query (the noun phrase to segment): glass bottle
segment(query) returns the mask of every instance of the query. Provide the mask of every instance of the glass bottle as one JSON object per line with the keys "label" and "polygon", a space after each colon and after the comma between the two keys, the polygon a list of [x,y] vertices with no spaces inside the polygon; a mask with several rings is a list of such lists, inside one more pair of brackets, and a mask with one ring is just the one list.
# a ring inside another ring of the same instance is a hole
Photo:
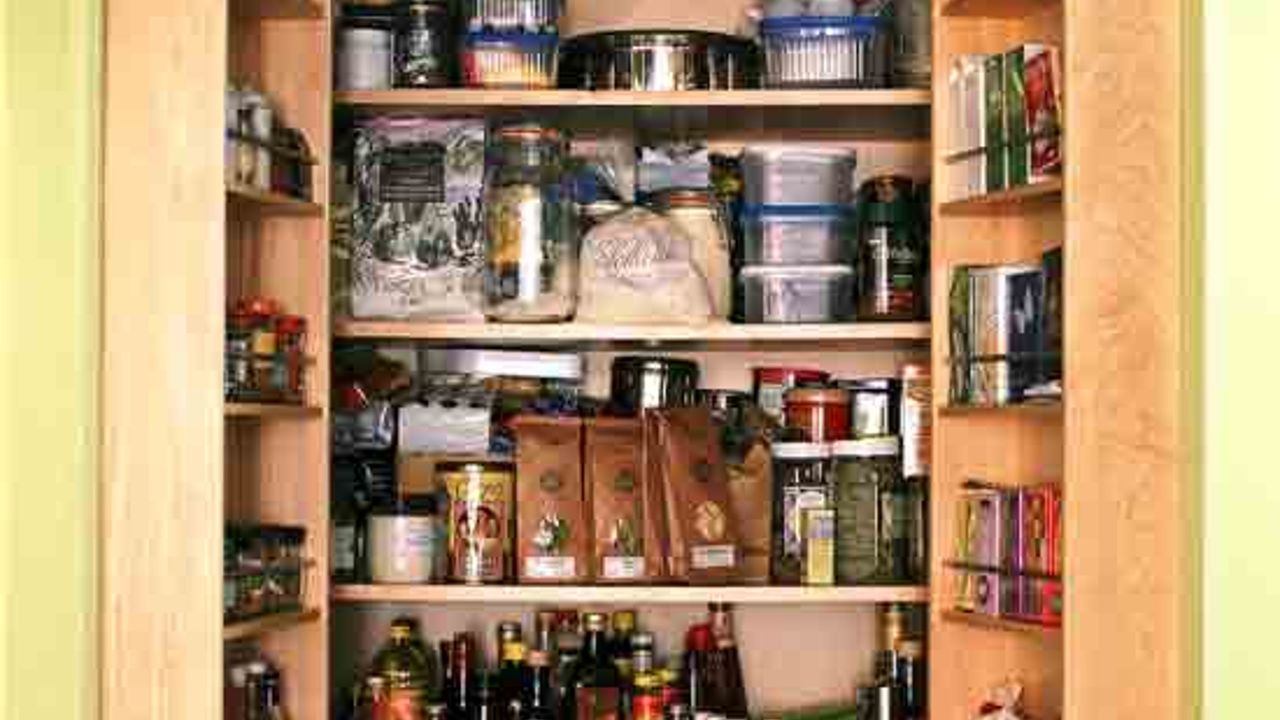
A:
{"label": "glass bottle", "polygon": [[246,720],[266,720],[266,707],[264,683],[268,668],[267,663],[259,660],[249,663],[246,674],[245,697]]}
{"label": "glass bottle", "polygon": [[747,716],[747,704],[739,654],[736,645],[730,605],[723,603],[711,603],[709,607],[714,648],[711,657],[709,677],[713,692],[714,711],[733,720],[745,720]]}
{"label": "glass bottle", "polygon": [[470,715],[466,716],[468,720],[503,720],[505,714],[500,702],[498,688],[497,689],[498,679],[494,673],[480,671],[475,674],[475,691]]}
{"label": "glass bottle", "polygon": [[516,632],[502,641],[496,692],[498,705],[504,718],[515,720],[522,717],[527,707],[527,690],[528,676],[526,664],[526,647],[519,637],[517,625]]}
{"label": "glass bottle", "polygon": [[564,168],[566,142],[558,130],[535,124],[523,124],[497,129],[487,150],[484,201],[486,249],[486,315],[490,320],[510,322],[555,322],[571,319],[576,309],[578,294],[578,243],[570,188]]}
{"label": "glass bottle", "polygon": [[633,652],[632,663],[633,671],[631,713],[632,720],[662,720],[663,708],[663,679],[654,664],[653,635],[646,633],[638,633],[633,636]]}
{"label": "glass bottle", "polygon": [[683,674],[682,681],[685,699],[689,713],[694,714],[708,710],[709,692],[707,681],[707,673],[710,653],[713,648],[713,638],[710,625],[706,623],[698,623],[690,627],[686,634],[686,650],[684,656]]}
{"label": "glass bottle", "polygon": [[450,716],[459,720],[468,720],[471,716],[474,705],[475,681],[474,671],[475,655],[475,637],[466,631],[455,634],[452,645],[453,659],[454,693],[454,705],[450,709]]}
{"label": "glass bottle", "polygon": [[925,720],[927,713],[926,695],[927,691],[927,673],[925,667],[923,643],[918,640],[901,640],[898,644],[898,679],[901,690],[902,707],[905,720]]}
{"label": "glass bottle", "polygon": [[400,4],[394,45],[395,53],[395,78],[397,87],[413,87],[418,88],[447,87],[450,82],[450,60],[453,54],[450,12],[448,3],[437,0],[406,0]]}
{"label": "glass bottle", "polygon": [[262,694],[266,720],[288,720],[288,715],[284,709],[280,673],[274,668],[269,668],[263,677]]}
{"label": "glass bottle", "polygon": [[856,314],[858,321],[895,321],[920,319],[924,314],[924,268],[927,259],[916,210],[911,199],[911,181],[907,178],[887,176],[874,178],[866,182],[860,190],[860,222],[857,266],[859,270]]}
{"label": "glass bottle", "polygon": [[420,718],[424,715],[435,673],[423,652],[421,640],[416,636],[414,623],[405,617],[392,621],[389,640],[375,655],[371,672],[384,680],[386,701],[389,706],[403,708],[415,718]]}
{"label": "glass bottle", "polygon": [[529,669],[528,702],[528,708],[525,717],[529,720],[555,720],[554,708],[555,704],[551,679],[550,654],[544,650],[533,650],[528,653],[527,661]]}
{"label": "glass bottle", "polygon": [[453,643],[451,639],[441,639],[439,643],[439,655],[441,668],[440,677],[440,699],[447,712],[456,705],[457,685],[455,671],[453,648]]}
{"label": "glass bottle", "polygon": [[555,638],[557,614],[555,610],[538,610],[535,616],[535,629],[534,648],[554,655],[555,649]]}
{"label": "glass bottle", "polygon": [[609,650],[624,682],[629,681],[632,675],[632,636],[636,628],[636,610],[620,610],[614,612],[611,617],[612,633],[609,643]]}
{"label": "glass bottle", "polygon": [[620,707],[620,675],[608,652],[606,637],[606,617],[603,613],[591,612],[585,614],[585,633],[581,654],[564,686],[564,697],[562,713],[563,720],[617,720]]}

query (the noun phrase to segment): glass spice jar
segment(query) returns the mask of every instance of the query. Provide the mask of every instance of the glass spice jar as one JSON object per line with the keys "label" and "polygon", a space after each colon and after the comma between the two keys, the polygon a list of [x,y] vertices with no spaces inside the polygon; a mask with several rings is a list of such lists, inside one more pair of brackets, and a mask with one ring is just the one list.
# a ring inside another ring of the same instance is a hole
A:
{"label": "glass spice jar", "polygon": [[578,294],[578,240],[568,178],[564,168],[566,144],[560,131],[533,123],[498,128],[487,151],[484,202],[486,249],[486,315],[490,320],[512,322],[553,322],[571,319],[576,309]]}
{"label": "glass spice jar", "polygon": [[397,20],[395,43],[395,64],[396,86],[422,88],[445,87],[450,85],[450,59],[452,55],[452,38],[449,6],[445,0],[408,0],[401,5]]}

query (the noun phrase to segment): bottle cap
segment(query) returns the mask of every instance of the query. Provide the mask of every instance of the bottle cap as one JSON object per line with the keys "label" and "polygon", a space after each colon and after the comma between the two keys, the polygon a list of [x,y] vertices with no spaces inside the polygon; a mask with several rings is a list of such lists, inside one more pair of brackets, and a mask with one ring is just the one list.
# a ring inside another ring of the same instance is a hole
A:
{"label": "bottle cap", "polygon": [[504,642],[502,648],[502,660],[510,662],[523,662],[526,658],[526,647],[523,642],[517,641],[512,641],[508,642]]}
{"label": "bottle cap", "polygon": [[612,626],[615,631],[625,633],[629,633],[634,630],[636,623],[636,610],[620,610],[614,612],[612,616]]}
{"label": "bottle cap", "polygon": [[632,649],[636,651],[643,650],[647,650],[652,651],[655,646],[655,637],[652,633],[646,632],[637,632],[631,635],[631,643]]}
{"label": "bottle cap", "polygon": [[713,647],[713,638],[710,624],[704,623],[699,623],[691,626],[688,630],[686,636],[686,650],[690,651],[703,652],[710,651]]}
{"label": "bottle cap", "polygon": [[532,650],[527,653],[526,662],[531,667],[550,667],[550,658],[548,653],[543,650]]}
{"label": "bottle cap", "polygon": [[584,627],[587,632],[603,632],[606,628],[606,617],[604,613],[594,612],[589,612],[584,615]]}

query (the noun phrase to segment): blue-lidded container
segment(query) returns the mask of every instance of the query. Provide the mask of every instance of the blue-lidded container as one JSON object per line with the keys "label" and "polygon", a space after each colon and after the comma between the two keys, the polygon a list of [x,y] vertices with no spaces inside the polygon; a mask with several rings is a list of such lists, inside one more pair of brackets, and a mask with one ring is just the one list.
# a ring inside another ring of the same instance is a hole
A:
{"label": "blue-lidded container", "polygon": [[799,205],[769,206],[746,206],[743,211],[744,238],[742,262],[746,265],[853,265],[857,235],[857,224],[853,208],[849,206],[831,205]]}
{"label": "blue-lidded container", "polygon": [[464,86],[478,88],[548,89],[556,85],[559,36],[553,33],[496,32],[484,31],[465,33],[462,43],[462,77]]}
{"label": "blue-lidded container", "polygon": [[794,16],[765,18],[759,25],[765,52],[765,86],[772,88],[887,88],[891,63],[891,28],[887,18],[870,16],[845,16],[829,17]]}

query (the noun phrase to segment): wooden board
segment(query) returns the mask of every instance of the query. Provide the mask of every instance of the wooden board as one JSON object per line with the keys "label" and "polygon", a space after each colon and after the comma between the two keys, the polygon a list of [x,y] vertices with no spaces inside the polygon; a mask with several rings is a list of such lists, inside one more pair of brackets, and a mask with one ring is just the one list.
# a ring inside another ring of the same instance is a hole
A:
{"label": "wooden board", "polygon": [[407,585],[351,585],[333,587],[333,600],[347,603],[425,603],[544,604],[659,605],[725,602],[736,604],[802,605],[860,604],[893,602],[916,603],[928,601],[928,588],[911,586],[823,587],[688,587],[666,586],[523,586]]}
{"label": "wooden board", "polygon": [[321,614],[318,609],[309,609],[293,612],[279,613],[237,622],[225,625],[223,631],[223,641],[233,641],[258,637],[272,632],[285,631],[302,624],[313,622],[319,618]]}
{"label": "wooden board", "polygon": [[144,0],[112,0],[105,4],[103,223],[103,346],[102,369],[101,713],[104,720],[216,720],[221,717],[222,389],[224,200],[222,146],[227,29],[226,4],[218,0],[178,0],[161,4]]}
{"label": "wooden board", "polygon": [[708,107],[760,108],[798,107],[803,108],[839,107],[847,108],[904,107],[928,107],[932,95],[926,90],[898,89],[808,90],[769,90],[653,92],[556,90],[496,90],[467,88],[456,89],[348,91],[335,93],[335,102],[340,105],[381,110],[411,108],[424,113],[440,109],[478,111],[493,108],[555,107],[597,109],[603,107],[703,108]]}
{"label": "wooden board", "polygon": [[1066,28],[1069,37],[1065,192],[1067,229],[1065,281],[1066,497],[1066,681],[1068,718],[1136,717],[1174,720],[1198,717],[1198,646],[1199,548],[1196,456],[1200,419],[1193,410],[1199,391],[1196,277],[1201,267],[1196,241],[1194,168],[1202,148],[1189,144],[1199,101],[1190,89],[1200,75],[1195,37],[1201,29],[1189,3],[1141,1],[1103,6],[1075,0],[1066,4]]}
{"label": "wooden board", "polygon": [[998,214],[1011,211],[1010,207],[1020,204],[1061,202],[1062,182],[1060,178],[960,200],[949,201],[941,204],[940,211],[944,214]]}

